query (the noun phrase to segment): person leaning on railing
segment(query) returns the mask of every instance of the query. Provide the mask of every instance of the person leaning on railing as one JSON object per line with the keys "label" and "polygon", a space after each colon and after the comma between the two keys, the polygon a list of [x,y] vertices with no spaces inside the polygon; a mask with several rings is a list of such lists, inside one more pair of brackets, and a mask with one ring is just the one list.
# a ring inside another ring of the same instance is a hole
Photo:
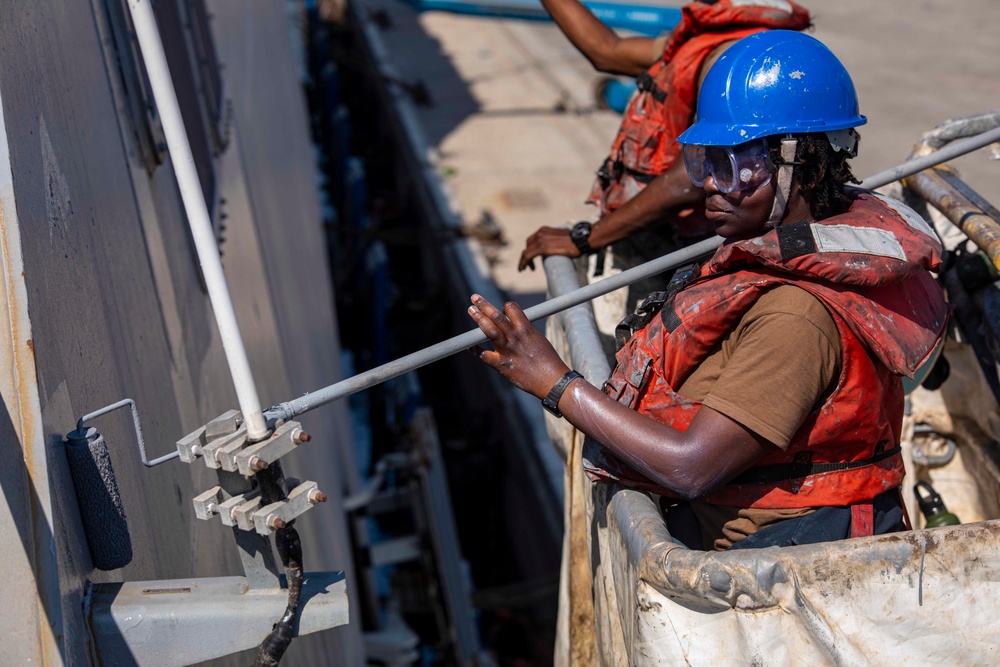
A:
{"label": "person leaning on railing", "polygon": [[837,58],[816,39],[796,32],[774,30],[745,37],[725,52],[705,78],[696,121],[680,138],[687,175],[705,192],[707,216],[725,242],[703,266],[678,273],[674,283],[623,322],[618,364],[602,391],[572,372],[513,302],[498,309],[475,294],[468,312],[495,348],[475,350],[482,360],[602,446],[589,459],[588,473],[595,481],[616,481],[660,495],[671,533],[693,548],[733,548],[799,544],[903,530],[907,524],[898,489],[904,474],[899,444],[903,407],[902,376],[912,374],[928,358],[945,331],[947,311],[941,290],[928,271],[939,266],[942,248],[928,224],[901,203],[845,185],[855,181],[847,162],[857,149],[856,127],[863,124],[852,79]]}
{"label": "person leaning on railing", "polygon": [[703,192],[692,186],[684,171],[676,138],[692,121],[698,87],[712,62],[736,39],[770,28],[804,29],[811,24],[808,11],[790,0],[772,0],[760,3],[725,0],[692,2],[682,8],[682,18],[670,35],[658,38],[620,37],[577,0],[543,0],[543,5],[568,38],[598,71],[637,77],[639,90],[629,103],[608,158],[600,166],[589,200],[598,207],[600,217],[596,222],[580,221],[571,230],[544,226],[529,236],[519,262],[519,270],[534,266],[535,258],[551,255],[582,256],[616,244],[658,223],[666,223],[669,229],[617,247],[616,260],[625,260],[624,268],[653,257],[642,255],[652,246],[665,251],[675,243],[671,237],[702,238],[712,232],[704,217]]}

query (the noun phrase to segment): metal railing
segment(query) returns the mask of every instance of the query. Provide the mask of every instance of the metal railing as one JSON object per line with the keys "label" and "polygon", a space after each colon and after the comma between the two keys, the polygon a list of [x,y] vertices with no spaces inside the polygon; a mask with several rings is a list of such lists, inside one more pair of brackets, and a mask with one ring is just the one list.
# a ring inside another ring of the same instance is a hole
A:
{"label": "metal railing", "polygon": [[[269,408],[264,414],[267,419],[290,419],[331,402],[351,395],[484,342],[487,338],[480,330],[474,329],[365,372],[294,399]],[[675,268],[714,251],[722,242],[721,237],[713,237],[666,255],[602,280],[554,297],[524,311],[529,320],[534,321],[559,313],[641,280]],[[877,188],[930,168],[993,143],[1000,141],[1000,127],[977,135],[956,141],[942,149],[907,161],[893,168],[866,178],[859,186],[869,189]],[[544,264],[554,261],[558,264],[561,257],[548,257]]]}

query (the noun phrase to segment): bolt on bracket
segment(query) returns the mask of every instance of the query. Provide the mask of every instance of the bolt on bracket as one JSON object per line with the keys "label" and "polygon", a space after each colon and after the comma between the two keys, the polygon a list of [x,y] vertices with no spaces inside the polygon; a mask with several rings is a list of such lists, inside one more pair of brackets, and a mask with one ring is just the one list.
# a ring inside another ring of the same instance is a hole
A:
{"label": "bolt on bracket", "polygon": [[262,535],[269,535],[304,513],[314,505],[327,500],[327,495],[319,491],[317,483],[312,481],[304,481],[292,490],[287,499],[270,504],[253,513],[252,517],[255,530]]}
{"label": "bolt on bracket", "polygon": [[295,421],[287,421],[276,428],[271,437],[242,449],[231,454],[232,460],[226,460],[226,464],[233,465],[235,469],[245,476],[249,476],[265,468],[272,463],[295,449],[300,443],[309,441],[311,437],[302,431],[300,423]]}

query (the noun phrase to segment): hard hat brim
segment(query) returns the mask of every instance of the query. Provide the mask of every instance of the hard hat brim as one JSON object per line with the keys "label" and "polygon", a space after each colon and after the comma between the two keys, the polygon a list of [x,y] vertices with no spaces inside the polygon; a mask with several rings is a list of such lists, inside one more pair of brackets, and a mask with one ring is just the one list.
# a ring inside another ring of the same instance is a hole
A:
{"label": "hard hat brim", "polygon": [[867,119],[863,114],[853,118],[845,119],[835,123],[826,123],[819,121],[813,124],[801,123],[785,128],[773,125],[762,126],[735,124],[696,122],[678,137],[677,141],[682,144],[732,146],[763,137],[777,135],[836,131],[861,126],[867,123]]}

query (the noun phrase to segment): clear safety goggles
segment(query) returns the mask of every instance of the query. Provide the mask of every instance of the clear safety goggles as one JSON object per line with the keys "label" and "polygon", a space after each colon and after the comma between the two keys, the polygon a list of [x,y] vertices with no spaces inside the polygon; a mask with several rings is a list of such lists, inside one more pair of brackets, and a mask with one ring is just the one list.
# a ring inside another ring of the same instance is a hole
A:
{"label": "clear safety goggles", "polygon": [[758,139],[734,146],[711,146],[688,144],[683,145],[683,156],[688,175],[695,185],[702,187],[709,174],[711,174],[719,190],[724,193],[753,189],[768,184],[776,169],[769,157],[769,147],[766,139]]}

